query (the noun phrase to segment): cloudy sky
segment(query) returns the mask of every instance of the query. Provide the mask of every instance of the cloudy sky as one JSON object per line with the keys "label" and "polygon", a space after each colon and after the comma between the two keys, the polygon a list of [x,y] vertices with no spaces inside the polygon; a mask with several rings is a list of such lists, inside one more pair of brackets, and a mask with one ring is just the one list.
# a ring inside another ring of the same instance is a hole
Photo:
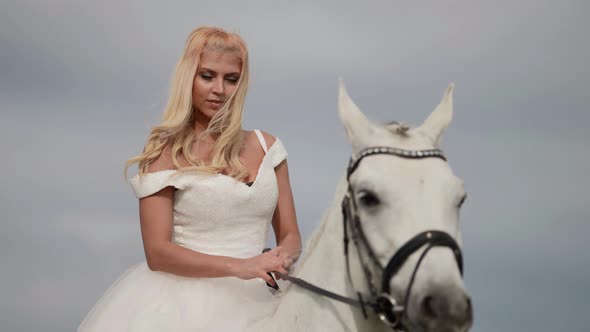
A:
{"label": "cloudy sky", "polygon": [[124,161],[141,151],[150,127],[158,123],[165,102],[170,75],[190,30],[203,24],[217,25],[241,34],[250,48],[252,80],[243,127],[263,129],[281,138],[287,149],[299,223],[306,240],[317,226],[348,160],[349,150],[336,110],[337,78],[342,76],[353,99],[373,121],[400,120],[419,125],[436,105],[449,82],[455,82],[455,117],[442,142],[454,172],[465,181],[469,197],[462,212],[466,286],[474,299],[475,321],[473,331],[585,331],[588,303],[590,297],[589,212],[588,148],[590,115],[586,100],[590,94],[589,2],[572,0],[420,1],[262,1],[97,1],[93,2],[24,0],[0,3],[0,150],[2,157],[0,204],[0,329],[7,331],[72,331],[110,284],[129,266],[144,259],[139,230],[137,200],[122,176]]}

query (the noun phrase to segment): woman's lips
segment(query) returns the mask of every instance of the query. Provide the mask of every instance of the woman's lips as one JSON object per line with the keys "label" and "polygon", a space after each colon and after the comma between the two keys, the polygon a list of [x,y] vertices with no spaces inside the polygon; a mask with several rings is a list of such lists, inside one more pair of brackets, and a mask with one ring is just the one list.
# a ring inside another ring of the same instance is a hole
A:
{"label": "woman's lips", "polygon": [[219,100],[217,100],[207,99],[206,102],[208,105],[210,107],[215,109],[220,107],[223,103],[223,101]]}

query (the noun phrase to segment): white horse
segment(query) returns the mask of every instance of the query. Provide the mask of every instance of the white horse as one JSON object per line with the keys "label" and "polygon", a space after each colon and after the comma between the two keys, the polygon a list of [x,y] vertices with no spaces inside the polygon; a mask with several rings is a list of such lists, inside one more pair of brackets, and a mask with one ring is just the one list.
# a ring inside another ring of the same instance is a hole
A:
{"label": "white horse", "polygon": [[[442,231],[454,238],[460,247],[459,210],[465,196],[462,181],[453,174],[448,164],[440,158],[417,158],[411,159],[389,154],[376,154],[364,159],[351,175],[340,180],[333,202],[309,242],[293,275],[325,289],[356,300],[360,291],[365,302],[371,302],[371,290],[362,263],[366,266],[379,293],[383,271],[378,265],[385,267],[397,250],[417,234],[426,231]],[[467,331],[472,325],[472,311],[470,299],[465,289],[456,256],[451,247],[439,246],[431,248],[418,265],[419,258],[428,246],[422,245],[408,257],[394,276],[386,281],[391,289],[389,294],[400,304],[405,304],[404,311],[396,313],[406,331]],[[256,326],[253,330],[260,331],[391,331],[392,327],[384,324],[370,308],[366,308],[367,318],[360,308],[339,302],[286,282],[281,282],[283,297],[273,316]],[[442,135],[452,119],[452,83],[438,106],[420,127],[413,128],[397,123],[381,125],[371,123],[349,97],[342,83],[340,83],[339,114],[352,148],[352,155],[358,157],[366,148],[378,146],[392,147],[404,151],[432,151],[438,147]],[[362,245],[349,244],[350,281],[347,270],[343,242],[344,225],[341,204],[350,188],[362,229],[371,250]],[[409,297],[405,299],[415,268],[416,272]],[[369,254],[374,251],[374,260]]]}

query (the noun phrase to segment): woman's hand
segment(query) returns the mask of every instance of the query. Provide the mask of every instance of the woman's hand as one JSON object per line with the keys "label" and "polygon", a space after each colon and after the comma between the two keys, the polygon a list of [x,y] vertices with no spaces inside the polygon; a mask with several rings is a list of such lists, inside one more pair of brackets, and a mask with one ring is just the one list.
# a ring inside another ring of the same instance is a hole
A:
{"label": "woman's hand", "polygon": [[[294,262],[294,257],[298,257],[298,255],[294,255],[284,248],[280,246],[278,246],[272,250],[277,250],[278,253],[278,257],[282,258],[284,262],[283,268],[289,272]],[[277,279],[284,279],[280,277],[281,276],[276,275]],[[286,275],[288,273],[282,273]]]}
{"label": "woman's hand", "polygon": [[291,266],[292,262],[287,256],[285,252],[281,254],[280,246],[269,251],[253,257],[251,258],[240,260],[235,267],[235,274],[238,278],[246,280],[257,278],[261,278],[271,285],[276,285],[275,281],[266,273],[271,272],[278,272],[284,274],[288,273],[287,269]]}

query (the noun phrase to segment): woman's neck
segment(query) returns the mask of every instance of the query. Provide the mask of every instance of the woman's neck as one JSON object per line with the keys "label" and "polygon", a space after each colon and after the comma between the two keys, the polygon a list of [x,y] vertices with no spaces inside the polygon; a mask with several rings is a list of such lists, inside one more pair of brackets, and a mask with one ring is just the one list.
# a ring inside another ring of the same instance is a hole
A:
{"label": "woman's neck", "polygon": [[[195,135],[198,139],[200,137],[201,133],[203,133],[207,128],[211,119],[206,117],[202,114],[200,112],[196,112],[195,115],[195,120],[193,124],[193,126],[195,133]],[[217,133],[212,135],[211,134],[206,137],[201,137],[199,141],[207,143],[212,143],[216,141],[219,136]]]}

